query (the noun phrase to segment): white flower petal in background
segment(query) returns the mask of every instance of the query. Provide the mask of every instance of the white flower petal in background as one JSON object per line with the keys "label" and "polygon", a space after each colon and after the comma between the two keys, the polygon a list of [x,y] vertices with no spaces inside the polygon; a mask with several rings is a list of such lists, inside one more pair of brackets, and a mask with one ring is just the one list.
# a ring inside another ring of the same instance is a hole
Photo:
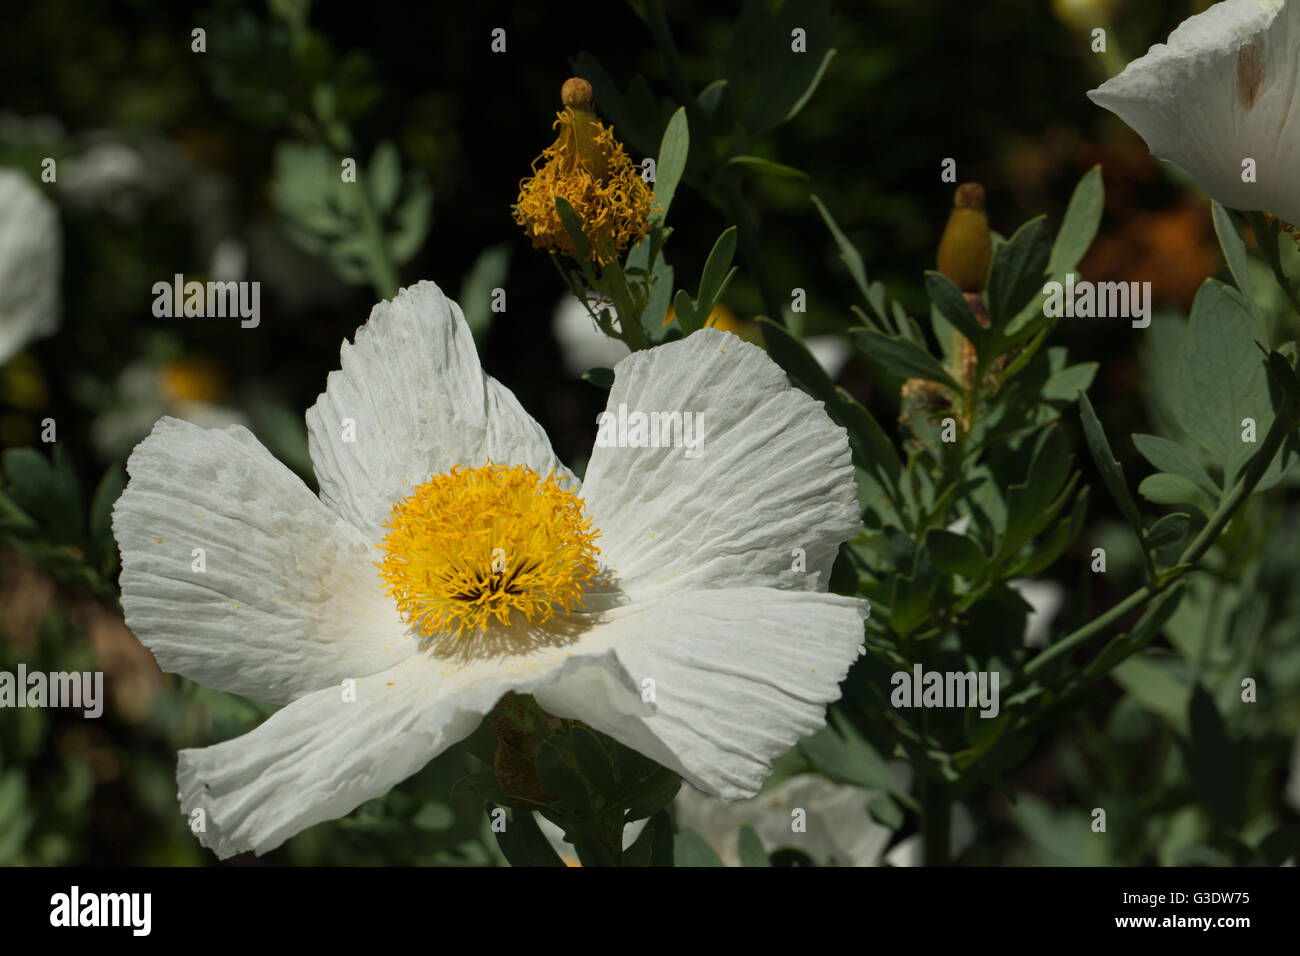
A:
{"label": "white flower petal in background", "polygon": [[[121,371],[114,382],[108,406],[96,416],[90,427],[91,441],[104,460],[113,461],[125,458],[134,446],[147,436],[155,423],[162,417],[171,416],[205,428],[221,429],[234,425],[249,426],[249,419],[241,410],[219,403],[220,391],[202,371],[207,366],[202,360],[194,361],[158,362],[148,358],[135,361]],[[177,389],[176,382],[192,387]]]}
{"label": "white flower petal in background", "polygon": [[[1295,225],[1300,219],[1300,4],[1283,0],[1225,0],[1180,24],[1167,39],[1088,95],[1097,104],[1119,116],[1143,138],[1154,155],[1185,168],[1210,196],[1229,208],[1266,211]],[[1256,182],[1243,182],[1243,160],[1254,159]]]}
{"label": "white flower petal in background", "polygon": [[61,316],[62,233],[57,208],[28,176],[15,170],[0,168],[0,365],[5,363],[34,339],[55,332]]}
{"label": "white flower petal in background", "polygon": [[631,353],[625,344],[602,333],[581,301],[575,295],[567,294],[555,308],[552,323],[552,331],[557,341],[562,361],[566,371],[571,377],[578,378],[590,369],[598,367],[611,368]]}
{"label": "white flower petal in background", "polygon": [[1008,586],[1019,594],[1031,607],[1031,611],[1026,620],[1024,642],[1027,647],[1042,647],[1046,645],[1049,637],[1052,622],[1065,602],[1065,589],[1057,583],[1050,580],[1018,579],[1007,582]]}
{"label": "white flower petal in background", "polygon": [[[739,866],[738,836],[741,826],[752,826],[768,854],[785,847],[803,851],[817,866],[877,866],[893,832],[875,821],[867,811],[867,803],[876,795],[874,790],[834,783],[817,774],[799,774],[783,781],[770,791],[749,799],[727,804],[685,785],[674,802],[678,826],[695,831],[715,850],[726,866]],[[799,808],[804,811],[805,832],[794,832],[792,812]]]}
{"label": "white flower petal in background", "polygon": [[811,336],[804,340],[804,344],[831,379],[836,380],[851,356],[851,348],[842,337],[833,335]]}
{"label": "white flower petal in background", "polygon": [[[962,804],[956,803],[952,806],[950,821],[950,835],[949,858],[954,860],[974,843],[975,835],[974,819],[968,810]],[[913,834],[900,842],[885,855],[885,863],[891,866],[902,867],[923,867],[923,839],[921,834]]]}
{"label": "white flower petal in background", "polygon": [[[241,427],[211,432],[165,418],[130,458],[130,483],[114,509],[114,530],[122,551],[122,600],[128,624],[166,667],[223,690],[289,704],[253,732],[213,747],[182,751],[178,776],[183,812],[204,811],[203,841],[223,857],[245,850],[265,852],[308,825],[343,815],[397,783],[471,732],[507,691],[530,693],[552,714],[581,720],[676,771],[704,791],[732,800],[754,795],[770,771],[771,760],[825,723],[825,710],[862,646],[866,602],[823,592],[831,559],[859,524],[846,434],[759,349],[715,329],[620,361],[611,398],[660,411],[687,410],[704,415],[706,448],[690,459],[683,448],[597,447],[583,488],[555,457],[543,431],[503,386],[484,374],[461,310],[432,283],[421,283],[376,306],[307,417],[319,498]],[[508,592],[486,550],[531,508],[565,500],[564,521],[595,521],[600,575],[573,577],[566,526],[524,524]],[[497,623],[472,625],[473,644],[428,614],[461,613],[507,595],[529,595]],[[530,481],[518,464],[557,481],[548,492],[511,499],[473,497],[505,480]],[[398,577],[410,566],[420,585],[403,612],[375,564],[394,550]],[[559,595],[586,599],[571,612],[553,612]],[[806,571],[791,571],[793,548],[806,550]],[[195,570],[193,548],[204,548],[205,568]],[[438,596],[442,580],[456,580],[454,591]]]}
{"label": "white flower petal in background", "polygon": [[[581,867],[580,857],[575,847],[565,839],[565,833],[563,829],[550,821],[538,812],[534,812],[533,816],[541,832],[561,860],[569,867]],[[623,850],[631,847],[649,822],[647,818],[625,825],[623,835]]]}

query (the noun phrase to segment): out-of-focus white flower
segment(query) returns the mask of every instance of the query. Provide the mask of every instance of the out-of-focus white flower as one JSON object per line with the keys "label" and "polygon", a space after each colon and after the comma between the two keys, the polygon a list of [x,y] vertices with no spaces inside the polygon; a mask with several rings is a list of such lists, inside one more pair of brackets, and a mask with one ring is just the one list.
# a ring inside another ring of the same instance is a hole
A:
{"label": "out-of-focus white flower", "polygon": [[[533,815],[541,832],[561,860],[569,867],[580,867],[581,863],[577,850],[565,837],[564,830],[535,811]],[[641,819],[625,826],[623,834],[623,850],[631,847],[648,823],[648,819]]]}
{"label": "out-of-focus white flower", "polygon": [[832,380],[836,379],[850,357],[851,349],[843,338],[833,335],[811,336],[803,341],[805,345]]}
{"label": "out-of-focus white flower", "polygon": [[[955,859],[973,844],[975,836],[974,821],[969,811],[962,804],[953,804],[950,819],[950,858]],[[918,867],[923,865],[923,840],[921,834],[913,834],[899,843],[886,854],[884,862],[890,866],[905,867]]]}
{"label": "out-of-focus white flower", "polygon": [[210,364],[200,359],[185,359],[161,363],[148,359],[140,359],[123,369],[113,386],[111,404],[91,423],[91,438],[98,452],[106,459],[115,460],[125,457],[133,446],[147,435],[159,418],[169,415],[205,428],[224,428],[234,425],[249,426],[248,418],[237,409],[220,404],[220,377]]}
{"label": "out-of-focus white flower", "polygon": [[62,233],[57,208],[25,174],[12,169],[0,169],[0,365],[5,362],[35,338],[50,334],[58,328],[61,312]]}
{"label": "out-of-focus white flower", "polygon": [[[606,336],[596,325],[587,309],[575,295],[567,294],[555,308],[551,329],[558,343],[562,362],[568,374],[577,378],[594,367],[611,368],[630,353],[624,342]],[[609,310],[617,322],[617,312],[610,305]]]}
{"label": "out-of-focus white flower", "polygon": [[1052,622],[1064,603],[1066,590],[1056,582],[1032,579],[1019,579],[1007,582],[1009,587],[1017,592],[1031,607],[1031,611],[1026,620],[1024,640],[1025,645],[1031,647],[1040,647],[1046,645]]}
{"label": "out-of-focus white flower", "polygon": [[[1210,196],[1229,208],[1266,211],[1293,224],[1300,223],[1300,114],[1300,82],[1300,3],[1277,0],[1225,0],[1180,24],[1167,39],[1088,95],[1095,103],[1115,113],[1143,137],[1154,156],[1178,164],[1195,178]],[[1243,163],[1253,160],[1255,182],[1243,181]]]}
{"label": "out-of-focus white flower", "polygon": [[[866,807],[877,791],[833,782],[817,774],[800,774],[786,779],[770,791],[730,805],[684,785],[675,801],[677,825],[695,831],[715,850],[726,866],[739,866],[738,832],[745,824],[752,826],[768,854],[785,847],[804,852],[817,866],[877,866],[894,832],[872,819]],[[794,831],[795,810],[803,810],[804,832]]]}

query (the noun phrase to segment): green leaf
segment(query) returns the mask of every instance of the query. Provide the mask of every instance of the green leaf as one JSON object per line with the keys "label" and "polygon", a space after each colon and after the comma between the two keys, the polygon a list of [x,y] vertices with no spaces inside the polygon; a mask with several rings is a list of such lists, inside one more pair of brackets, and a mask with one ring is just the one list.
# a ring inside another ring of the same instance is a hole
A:
{"label": "green leaf", "polygon": [[1173,403],[1176,416],[1183,429],[1224,465],[1224,488],[1231,488],[1241,467],[1258,446],[1241,441],[1243,418],[1254,418],[1258,436],[1265,434],[1274,417],[1264,360],[1255,343],[1255,324],[1240,292],[1214,280],[1207,280],[1196,296],[1180,352]]}
{"label": "green leaf", "polygon": [[957,574],[973,579],[981,577],[989,561],[979,544],[968,537],[940,529],[931,529],[926,536],[925,543],[935,567],[950,574]]}
{"label": "green leaf", "polygon": [[1188,709],[1193,691],[1183,659],[1167,653],[1150,651],[1130,658],[1111,671],[1112,678],[1149,710],[1161,716],[1180,734],[1186,735],[1188,728]]}
{"label": "green leaf", "polygon": [[496,313],[492,311],[493,289],[505,287],[511,253],[511,244],[501,243],[482,250],[469,271],[462,280],[458,302],[477,344],[481,347]]}
{"label": "green leaf", "polygon": [[1127,487],[1122,468],[1113,454],[1101,424],[1089,399],[1083,392],[1079,392],[1078,400],[1085,437],[1093,458],[1110,493],[1125,518],[1141,540],[1142,524],[1140,515]]}
{"label": "green leaf", "polygon": [[806,180],[810,178],[808,173],[793,167],[768,160],[761,157],[748,155],[735,155],[726,160],[728,164],[745,166],[757,172],[784,178]]}
{"label": "green leaf", "polygon": [[835,387],[833,381],[802,341],[794,336],[788,329],[765,316],[759,316],[758,321],[768,353],[795,383],[814,397],[828,404],[835,402]]}
{"label": "green leaf", "polygon": [[854,328],[849,331],[855,343],[865,352],[869,359],[893,375],[904,378],[919,378],[940,383],[960,392],[961,387],[931,354],[909,340],[899,337],[887,336],[868,328]]}
{"label": "green leaf", "polygon": [[1158,436],[1135,433],[1132,437],[1135,446],[1141,455],[1155,468],[1190,480],[1212,497],[1217,498],[1218,490],[1209,474],[1197,459],[1181,445]]}
{"label": "green leaf", "polygon": [[609,390],[612,386],[615,378],[613,370],[605,367],[594,367],[582,374],[581,379],[597,386]]}
{"label": "green leaf", "polygon": [[[836,34],[828,2],[787,3],[774,7],[763,0],[748,0],[731,29],[731,43],[724,58],[722,73],[730,85],[741,123],[751,134],[759,135],[794,117],[808,101],[822,79],[835,52],[829,45]],[[797,28],[804,31],[806,51],[792,50],[792,31]]]}
{"label": "green leaf", "polygon": [[860,466],[878,476],[886,490],[896,494],[901,474],[901,465],[894,445],[870,412],[842,388],[837,387],[835,391],[836,403],[827,406],[832,418],[847,430],[851,448]]}
{"label": "green leaf", "polygon": [[615,778],[610,754],[594,733],[582,726],[575,726],[572,732],[573,752],[578,764],[578,770],[595,793],[611,801],[615,797],[620,786]]}
{"label": "green leaf", "polygon": [[840,228],[818,196],[814,195],[809,198],[814,203],[833,238],[839,250],[841,258],[855,284],[865,299],[870,301],[869,285],[863,260],[860,254]]}
{"label": "green leaf", "polygon": [[914,806],[915,800],[902,791],[892,771],[880,753],[846,721],[833,711],[828,725],[798,743],[798,749],[817,771],[835,782],[888,792],[902,799],[907,806]]}
{"label": "green leaf", "polygon": [[692,830],[684,829],[677,833],[673,848],[675,867],[722,867],[723,862],[716,852],[699,834]]}
{"label": "green leaf", "polygon": [[897,803],[886,794],[876,792],[868,802],[867,809],[873,820],[892,831],[901,829],[905,821],[904,811]]}
{"label": "green leaf", "polygon": [[1248,258],[1245,246],[1233,223],[1229,212],[1216,201],[1212,200],[1212,214],[1214,226],[1219,242],[1235,284],[1243,295],[1248,305],[1253,309],[1253,294],[1248,265]]}
{"label": "green leaf", "polygon": [[567,809],[586,810],[591,808],[590,793],[582,777],[565,759],[556,746],[549,741],[545,741],[538,747],[535,759],[535,765],[538,777],[543,786],[560,801]]}
{"label": "green leaf", "polygon": [[1044,402],[1074,402],[1077,392],[1086,392],[1094,378],[1099,363],[1087,362],[1067,367],[1051,375],[1043,385],[1040,396]]}
{"label": "green leaf", "polygon": [[674,866],[674,844],[671,820],[667,812],[661,810],[650,819],[635,842],[624,853],[623,866]]}
{"label": "green leaf", "polygon": [[1213,513],[1215,506],[1208,496],[1190,480],[1181,476],[1161,472],[1150,476],[1143,480],[1138,489],[1140,495],[1153,503],[1164,505],[1193,505],[1208,515]]}
{"label": "green leaf", "polygon": [[1068,518],[1058,522],[1032,553],[1009,569],[1006,577],[1033,577],[1050,567],[1076,538],[1082,529],[1086,516],[1089,490],[1086,486],[1078,496]]}
{"label": "green leaf", "polygon": [[115,463],[104,473],[92,499],[89,523],[89,529],[92,537],[99,538],[110,534],[112,509],[125,487],[127,479],[125,468],[119,463]]}
{"label": "green leaf", "polygon": [[690,145],[690,139],[685,108],[681,107],[672,115],[661,142],[656,167],[654,193],[662,210],[657,215],[659,223],[664,221],[686,167]]}
{"label": "green leaf", "polygon": [[1055,515],[1067,502],[1072,486],[1063,493],[1074,459],[1060,428],[1053,426],[1042,431],[1038,438],[1024,482],[1012,485],[1006,493],[1007,511],[1005,533],[994,557],[999,560],[1015,556],[1023,546],[1042,531]]}
{"label": "green leaf", "polygon": [[674,305],[676,320],[682,329],[683,335],[688,335],[702,327],[704,321],[707,317],[707,313],[702,316],[698,315],[695,305],[685,290],[678,290],[674,300]]}
{"label": "green leaf", "polygon": [[494,831],[498,844],[511,866],[531,866],[564,867],[565,865],[541,831],[531,811],[515,808],[504,829],[499,832]]}
{"label": "green leaf", "polygon": [[738,835],[738,856],[743,867],[771,867],[771,862],[756,832],[750,824],[744,824],[740,829]]}
{"label": "green leaf", "polygon": [[1179,512],[1163,516],[1146,531],[1146,540],[1149,547],[1156,550],[1177,546],[1186,538],[1190,529],[1190,515]]}
{"label": "green leaf", "polygon": [[681,783],[680,777],[674,772],[658,766],[653,773],[636,784],[636,797],[627,804],[625,822],[632,822],[648,817],[665,807],[673,800],[680,789]]}
{"label": "green leaf", "polygon": [[367,185],[376,213],[381,219],[391,211],[401,190],[402,177],[400,156],[396,147],[391,141],[384,140],[377,145],[371,159]]}
{"label": "green leaf", "polygon": [[925,282],[927,294],[935,307],[948,323],[976,346],[977,352],[982,352],[987,335],[985,329],[979,323],[960,290],[947,277],[936,271],[930,270],[925,272]]}
{"label": "green leaf", "polygon": [[555,202],[557,213],[576,250],[575,257],[577,261],[584,262],[590,258],[590,246],[583,230],[581,219],[568,201],[561,196],[557,196]]}
{"label": "green leaf", "polygon": [[1051,234],[1045,217],[1041,216],[1031,220],[1019,229],[1009,241],[998,247],[994,255],[988,282],[988,308],[993,329],[1001,329],[1042,290],[1051,253]]}
{"label": "green leaf", "polygon": [[1081,179],[1073,193],[1060,229],[1053,243],[1047,271],[1053,276],[1065,274],[1074,270],[1092,243],[1100,223],[1104,205],[1104,185],[1100,166],[1094,166]]}
{"label": "green leaf", "polygon": [[705,263],[695,304],[698,314],[706,321],[717,303],[721,298],[735,271],[731,266],[737,246],[737,227],[731,226],[720,235]]}

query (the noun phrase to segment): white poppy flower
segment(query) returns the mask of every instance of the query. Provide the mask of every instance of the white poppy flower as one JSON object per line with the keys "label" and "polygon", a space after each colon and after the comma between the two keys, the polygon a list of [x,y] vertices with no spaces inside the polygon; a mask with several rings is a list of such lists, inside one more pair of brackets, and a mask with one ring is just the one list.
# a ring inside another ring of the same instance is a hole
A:
{"label": "white poppy flower", "polygon": [[58,326],[61,311],[60,280],[62,265],[62,234],[56,207],[26,175],[14,170],[0,169],[0,366],[18,352],[32,339],[52,333]]}
{"label": "white poppy flower", "polygon": [[[1101,107],[1112,111],[1141,135],[1155,156],[1178,164],[1196,179],[1211,197],[1228,207],[1245,210],[1263,210],[1293,224],[1300,223],[1300,116],[1291,124],[1292,113],[1300,113],[1300,3],[1277,0],[1224,0],[1179,25],[1164,44],[1158,44],[1088,96]],[[1255,182],[1243,182],[1243,162],[1253,160]]]}
{"label": "white poppy flower", "polygon": [[307,417],[319,498],[240,426],[217,432],[164,418],[128,460],[130,483],[114,509],[113,527],[122,553],[122,600],[128,624],[165,668],[214,688],[287,705],[244,737],[179,753],[181,809],[204,825],[197,835],[222,858],[248,849],[264,853],[309,825],[340,816],[384,792],[473,731],[506,691],[529,693],[552,715],[584,721],[726,800],[752,796],[770,771],[770,761],[819,727],[862,643],[866,602],[824,592],[838,545],[857,532],[859,517],[846,434],[761,351],[716,329],[625,358],[617,367],[609,408],[703,414],[703,453],[689,458],[682,447],[595,447],[582,485],[556,458],[543,431],[505,387],[483,373],[461,310],[425,281],[376,306]]}

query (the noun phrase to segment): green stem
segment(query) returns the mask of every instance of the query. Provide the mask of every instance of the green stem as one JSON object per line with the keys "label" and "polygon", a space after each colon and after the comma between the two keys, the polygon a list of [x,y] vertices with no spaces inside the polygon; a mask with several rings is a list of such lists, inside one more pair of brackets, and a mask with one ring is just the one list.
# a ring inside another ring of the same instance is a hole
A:
{"label": "green stem", "polygon": [[922,806],[923,864],[927,867],[947,866],[949,862],[950,838],[951,794],[947,783],[923,775],[920,779]]}
{"label": "green stem", "polygon": [[1295,424],[1291,407],[1288,401],[1278,412],[1263,443],[1243,474],[1202,531],[1187,547],[1175,566],[1134,592],[1109,610],[1048,648],[1026,665],[1019,685],[1043,671],[1047,666],[1072,652],[1092,637],[1105,630],[1165,590],[1194,567],[1214,543],[1223,529],[1254,490]]}

